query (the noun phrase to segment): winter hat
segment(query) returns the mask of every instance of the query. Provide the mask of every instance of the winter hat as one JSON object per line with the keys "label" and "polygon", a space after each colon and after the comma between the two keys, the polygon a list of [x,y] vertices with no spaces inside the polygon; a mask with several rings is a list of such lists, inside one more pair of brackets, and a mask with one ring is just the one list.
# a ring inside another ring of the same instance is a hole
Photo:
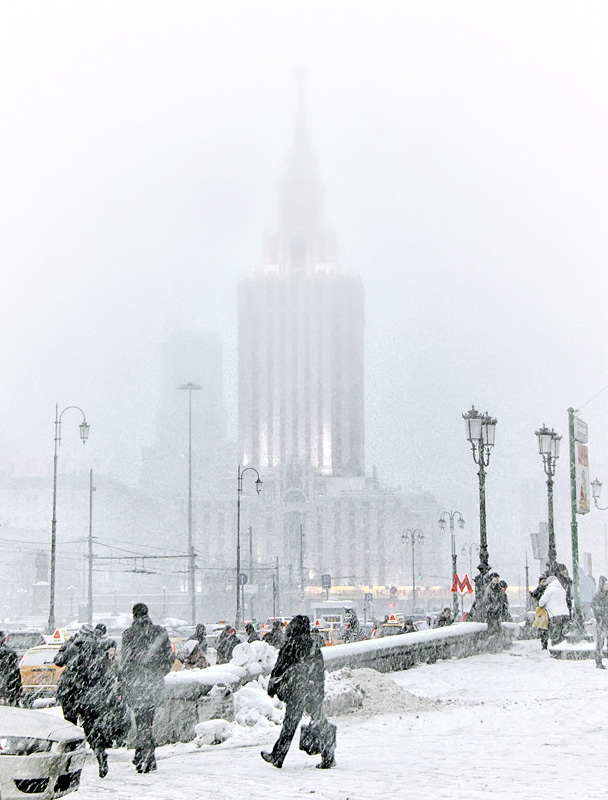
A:
{"label": "winter hat", "polygon": [[86,623],[81,625],[79,633],[86,635],[91,634],[94,632],[93,626],[90,624]]}
{"label": "winter hat", "polygon": [[148,608],[146,604],[141,602],[137,603],[133,606],[132,613],[135,618],[147,616],[148,614]]}
{"label": "winter hat", "polygon": [[488,576],[488,579],[493,579],[491,578],[499,577],[499,573],[495,572],[491,572]]}
{"label": "winter hat", "polygon": [[103,623],[99,623],[95,625],[95,630],[94,628],[95,633],[96,633],[102,636],[106,634],[107,632],[107,628],[105,624]]}

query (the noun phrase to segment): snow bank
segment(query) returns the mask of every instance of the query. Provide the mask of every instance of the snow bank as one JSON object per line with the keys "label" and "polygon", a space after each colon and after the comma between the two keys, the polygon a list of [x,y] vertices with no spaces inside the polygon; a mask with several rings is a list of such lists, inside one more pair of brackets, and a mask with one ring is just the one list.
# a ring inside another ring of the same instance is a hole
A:
{"label": "snow bank", "polygon": [[395,684],[393,680],[384,674],[368,668],[343,669],[327,674],[325,683],[326,695],[325,711],[328,716],[338,715],[346,713],[362,713],[368,715],[398,713],[415,713],[433,706],[433,702],[414,695]]}

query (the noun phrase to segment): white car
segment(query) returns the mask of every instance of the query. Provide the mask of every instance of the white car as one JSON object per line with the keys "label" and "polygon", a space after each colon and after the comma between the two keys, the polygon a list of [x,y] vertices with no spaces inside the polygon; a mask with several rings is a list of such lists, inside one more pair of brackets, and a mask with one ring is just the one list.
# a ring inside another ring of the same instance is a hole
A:
{"label": "white car", "polygon": [[42,800],[59,797],[77,790],[79,786],[81,772],[85,761],[85,736],[81,729],[57,716],[44,712],[5,706],[0,706],[0,799],[7,800],[34,796]]}

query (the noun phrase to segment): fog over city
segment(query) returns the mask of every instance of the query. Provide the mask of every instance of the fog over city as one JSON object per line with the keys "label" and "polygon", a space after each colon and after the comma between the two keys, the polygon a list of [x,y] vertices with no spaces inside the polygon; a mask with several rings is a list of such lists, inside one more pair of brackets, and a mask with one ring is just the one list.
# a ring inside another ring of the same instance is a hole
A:
{"label": "fog over city", "polygon": [[[293,139],[297,102],[296,68],[305,67],[304,93],[310,141],[325,189],[325,218],[336,234],[342,271],[360,276],[365,290],[365,466],[390,486],[429,491],[443,508],[462,511],[471,541],[479,536],[477,477],[461,415],[473,405],[499,419],[487,481],[489,562],[514,582],[523,577],[525,552],[532,563],[530,535],[546,517],[546,480],[534,433],[544,422],[564,436],[555,481],[557,556],[571,568],[567,430],[569,405],[589,424],[590,475],[606,482],[602,505],[608,504],[608,388],[607,244],[608,8],[604,2],[392,2],[268,0],[261,2],[25,2],[0,8],[0,174],[1,178],[0,375],[3,382],[1,472],[51,478],[55,405],[82,407],[92,428],[84,449],[74,419],[62,432],[60,474],[92,469],[135,486],[140,482],[141,452],[153,442],[161,381],[160,348],[173,331],[205,329],[222,336],[229,439],[237,439],[237,283],[261,265],[264,233],[276,229],[277,189]],[[579,519],[580,551],[593,554],[594,576],[608,569],[605,535],[608,516],[594,509]],[[176,390],[174,415],[187,426],[187,398]],[[205,384],[205,375],[185,375],[180,380]]]}

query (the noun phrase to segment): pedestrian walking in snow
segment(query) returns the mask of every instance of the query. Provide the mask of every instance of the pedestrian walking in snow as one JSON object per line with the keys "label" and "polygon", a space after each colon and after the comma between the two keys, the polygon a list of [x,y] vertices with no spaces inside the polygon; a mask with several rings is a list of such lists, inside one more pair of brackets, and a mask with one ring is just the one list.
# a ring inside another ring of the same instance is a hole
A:
{"label": "pedestrian walking in snow", "polygon": [[[541,649],[547,650],[548,646],[549,635],[548,626],[548,615],[545,609],[538,606],[538,602],[547,587],[547,576],[543,573],[539,578],[539,582],[537,588],[530,592],[530,596],[536,601],[537,607],[535,618],[533,625],[539,632],[539,636],[541,643]],[[545,613],[540,614],[541,611]]]}
{"label": "pedestrian walking in snow", "polygon": [[307,728],[308,733],[314,731],[314,737],[317,741],[318,747],[307,748],[307,752],[319,752],[323,760],[316,766],[325,769],[335,766],[336,727],[327,721],[323,710],[324,690],[324,666],[321,651],[316,641],[311,635],[309,618],[303,615],[296,615],[287,626],[285,644],[282,646],[269,680],[268,693],[271,697],[276,696],[286,704],[284,722],[278,739],[271,752],[261,751],[262,758],[277,768],[281,768],[302,715],[305,711],[312,717],[312,728]]}
{"label": "pedestrian walking in snow", "polygon": [[596,668],[605,669],[602,662],[602,653],[604,645],[608,639],[608,582],[605,576],[600,576],[598,580],[598,588],[591,602],[591,606],[593,611],[596,623],[595,634],[596,649],[595,652],[595,658]]}
{"label": "pedestrian walking in snow", "polygon": [[67,705],[72,716],[80,719],[87,740],[97,759],[100,777],[106,777],[108,770],[108,763],[106,749],[112,745],[112,734],[108,725],[111,696],[115,679],[108,656],[108,651],[100,637],[95,634],[91,625],[82,625],[79,635],[72,640],[72,647],[64,650],[66,665],[61,677],[69,694]]}
{"label": "pedestrian walking in snow", "polygon": [[564,638],[564,629],[566,624],[569,619],[569,612],[566,595],[566,591],[558,579],[554,574],[547,578],[547,585],[538,602],[539,607],[546,609],[549,619],[549,635],[552,646],[559,644]]}
{"label": "pedestrian walking in snow", "polygon": [[248,636],[247,643],[251,643],[254,641],[259,641],[260,639],[259,635],[256,630],[252,623],[249,622],[245,624],[245,631]]}
{"label": "pedestrian walking in snow", "polygon": [[206,655],[208,646],[206,635],[206,627],[202,624],[197,624],[193,636],[186,641],[182,646],[180,659],[185,669],[198,668],[205,668],[210,665]]}
{"label": "pedestrian walking in snow", "polygon": [[17,654],[5,641],[5,633],[0,630],[0,700],[3,700],[5,705],[14,706],[18,706],[22,690],[22,686],[19,665],[20,660]]}
{"label": "pedestrian walking in snow", "polygon": [[120,672],[120,679],[123,696],[128,706],[134,710],[136,726],[136,744],[133,762],[138,772],[145,773],[156,769],[155,748],[153,729],[155,711],[162,699],[164,688],[164,677],[170,670],[174,661],[174,656],[166,629],[162,626],[154,625],[148,615],[148,607],[143,603],[136,603],[133,607],[133,624],[123,633]]}
{"label": "pedestrian walking in snow", "polygon": [[445,607],[441,613],[437,621],[437,628],[451,625],[454,621],[452,615],[451,609],[449,607]]}
{"label": "pedestrian walking in snow", "polygon": [[345,643],[357,641],[361,641],[365,638],[356,613],[354,609],[347,609],[345,613],[345,628],[343,636],[343,639]]}
{"label": "pedestrian walking in snow", "polygon": [[279,650],[285,642],[285,635],[282,622],[280,620],[274,619],[272,623],[271,631],[265,634],[262,640]]}
{"label": "pedestrian walking in snow", "polygon": [[489,582],[485,591],[485,601],[487,621],[487,630],[490,635],[499,634],[501,631],[501,620],[503,619],[504,597],[504,593],[500,585],[500,577],[497,572],[493,572],[488,575]]}
{"label": "pedestrian walking in snow", "polygon": [[412,618],[408,618],[404,620],[404,625],[401,633],[405,633],[416,632],[416,629],[413,622]]}
{"label": "pedestrian walking in snow", "polygon": [[216,663],[218,664],[225,664],[230,662],[234,649],[240,642],[235,630],[236,629],[227,624],[218,638],[216,645],[217,658]]}
{"label": "pedestrian walking in snow", "polygon": [[512,617],[509,610],[509,602],[507,592],[508,585],[506,581],[500,579],[499,585],[503,593],[502,601],[501,620],[503,621],[510,622],[512,621]]}

